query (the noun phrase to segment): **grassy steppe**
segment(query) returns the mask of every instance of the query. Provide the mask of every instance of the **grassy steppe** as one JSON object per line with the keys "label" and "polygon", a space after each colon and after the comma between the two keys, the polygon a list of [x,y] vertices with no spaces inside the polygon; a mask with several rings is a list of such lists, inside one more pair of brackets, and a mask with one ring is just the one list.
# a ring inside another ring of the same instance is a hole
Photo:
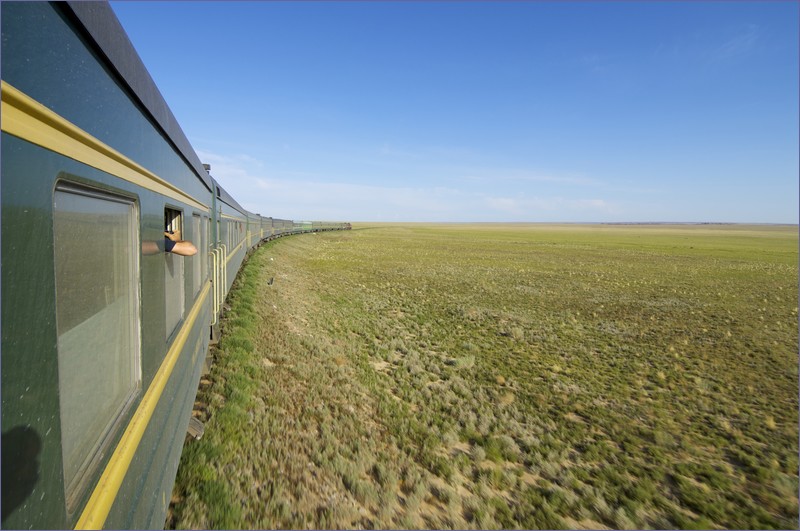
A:
{"label": "grassy steppe", "polygon": [[268,244],[253,256],[236,282],[216,364],[197,397],[207,424],[204,438],[186,445],[173,498],[170,526],[209,528],[715,528],[798,528],[798,235],[796,227],[690,226],[425,225],[356,226],[354,231],[298,236]]}

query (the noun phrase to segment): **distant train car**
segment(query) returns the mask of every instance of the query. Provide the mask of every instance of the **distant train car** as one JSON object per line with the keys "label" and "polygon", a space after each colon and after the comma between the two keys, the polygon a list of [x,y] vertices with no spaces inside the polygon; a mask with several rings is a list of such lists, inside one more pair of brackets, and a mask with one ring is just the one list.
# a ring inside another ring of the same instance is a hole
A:
{"label": "distant train car", "polygon": [[312,221],[294,221],[293,224],[293,229],[297,232],[312,232]]}
{"label": "distant train car", "polygon": [[282,236],[286,235],[291,233],[293,229],[293,223],[291,220],[273,219],[273,226],[276,227],[276,234]]}
{"label": "distant train car", "polygon": [[[219,229],[220,240],[225,250],[225,267],[230,271],[238,271],[249,248],[245,246],[247,238],[246,230],[248,225],[248,213],[222,187],[216,184],[216,194],[217,198],[215,215]],[[225,281],[225,293],[229,290],[233,282],[233,275],[228,275]]]}
{"label": "distant train car", "polygon": [[[292,221],[268,219],[246,211],[213,178],[199,160],[107,3],[99,2],[2,2],[2,176],[0,194],[2,205],[2,528],[162,528],[208,343],[233,280],[248,252],[265,240],[292,231]],[[193,243],[198,252],[191,257],[165,252],[165,230]]]}

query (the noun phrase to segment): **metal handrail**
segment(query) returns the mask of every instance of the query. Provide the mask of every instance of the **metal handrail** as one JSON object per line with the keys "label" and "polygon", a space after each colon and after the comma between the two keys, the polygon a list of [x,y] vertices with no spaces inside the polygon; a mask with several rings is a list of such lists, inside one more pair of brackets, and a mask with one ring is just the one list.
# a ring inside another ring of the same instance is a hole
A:
{"label": "metal handrail", "polygon": [[211,326],[217,324],[218,292],[218,263],[217,250],[215,249],[211,251],[210,250],[209,254],[213,259],[212,275],[213,293],[212,318]]}
{"label": "metal handrail", "polygon": [[222,256],[221,268],[222,272],[222,288],[220,302],[220,309],[224,303],[225,297],[225,292],[227,288],[227,272],[228,250],[226,244],[220,244]]}
{"label": "metal handrail", "polygon": [[217,249],[219,260],[219,266],[218,277],[219,281],[218,286],[218,304],[217,311],[220,315],[224,303],[225,295],[225,287],[226,285],[224,275],[224,270],[226,258],[222,244],[220,244]]}

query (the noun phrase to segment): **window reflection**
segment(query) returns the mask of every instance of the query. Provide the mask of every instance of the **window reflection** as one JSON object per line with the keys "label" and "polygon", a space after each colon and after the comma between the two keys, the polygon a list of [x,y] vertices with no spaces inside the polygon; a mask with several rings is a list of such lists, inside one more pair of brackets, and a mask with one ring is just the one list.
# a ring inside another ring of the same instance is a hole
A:
{"label": "window reflection", "polygon": [[101,451],[140,386],[139,348],[138,253],[138,219],[135,204],[129,200],[89,190],[61,185],[54,194],[54,236],[58,346],[59,390],[62,433],[63,464],[68,502],[73,502],[82,489],[82,481],[97,464]]}

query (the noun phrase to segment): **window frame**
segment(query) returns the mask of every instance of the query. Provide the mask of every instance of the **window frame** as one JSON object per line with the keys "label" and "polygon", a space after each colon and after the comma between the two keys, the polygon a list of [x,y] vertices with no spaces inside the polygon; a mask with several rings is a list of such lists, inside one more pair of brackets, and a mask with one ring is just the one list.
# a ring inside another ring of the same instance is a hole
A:
{"label": "window frame", "polygon": [[[166,342],[169,343],[179,329],[186,316],[186,267],[182,256],[171,253],[164,253],[164,292],[165,324]],[[173,326],[170,326],[170,318],[167,300],[171,294],[167,287],[168,260],[173,261],[173,265],[178,268],[177,275],[179,278],[176,280],[179,292],[175,302],[179,310],[179,315]],[[185,239],[185,230],[186,226],[184,209],[168,203],[164,205],[165,220],[164,227],[165,231],[168,226],[174,231],[177,219],[177,228],[181,239]],[[167,220],[167,215],[172,215],[168,223]]]}
{"label": "window frame", "polygon": [[[142,307],[141,284],[142,275],[141,262],[141,210],[138,197],[64,179],[59,179],[55,182],[52,199],[53,211],[53,266],[56,307],[56,324],[60,318],[58,299],[58,284],[57,265],[59,257],[59,246],[55,244],[58,236],[56,217],[58,210],[56,201],[59,193],[76,195],[91,199],[121,204],[129,207],[128,222],[130,226],[127,240],[130,246],[130,256],[128,285],[133,323],[129,331],[131,342],[130,348],[131,378],[127,384],[130,389],[125,397],[116,405],[116,409],[98,435],[87,440],[93,444],[71,478],[67,478],[67,458],[64,452],[64,430],[62,426],[62,467],[65,504],[68,515],[74,515],[93,484],[93,479],[108,455],[113,443],[122,433],[135,405],[140,398],[142,390]],[[58,374],[67,369],[62,365],[61,334],[56,347]],[[59,422],[64,423],[62,380],[59,376]]]}
{"label": "window frame", "polygon": [[[200,291],[203,283],[203,274],[202,267],[203,257],[201,252],[199,252],[192,257],[193,284],[192,289],[193,293],[193,297],[196,297]],[[193,239],[197,240],[196,245],[197,249],[204,249],[203,241],[202,218],[201,213],[193,212],[192,215],[192,233]]]}

